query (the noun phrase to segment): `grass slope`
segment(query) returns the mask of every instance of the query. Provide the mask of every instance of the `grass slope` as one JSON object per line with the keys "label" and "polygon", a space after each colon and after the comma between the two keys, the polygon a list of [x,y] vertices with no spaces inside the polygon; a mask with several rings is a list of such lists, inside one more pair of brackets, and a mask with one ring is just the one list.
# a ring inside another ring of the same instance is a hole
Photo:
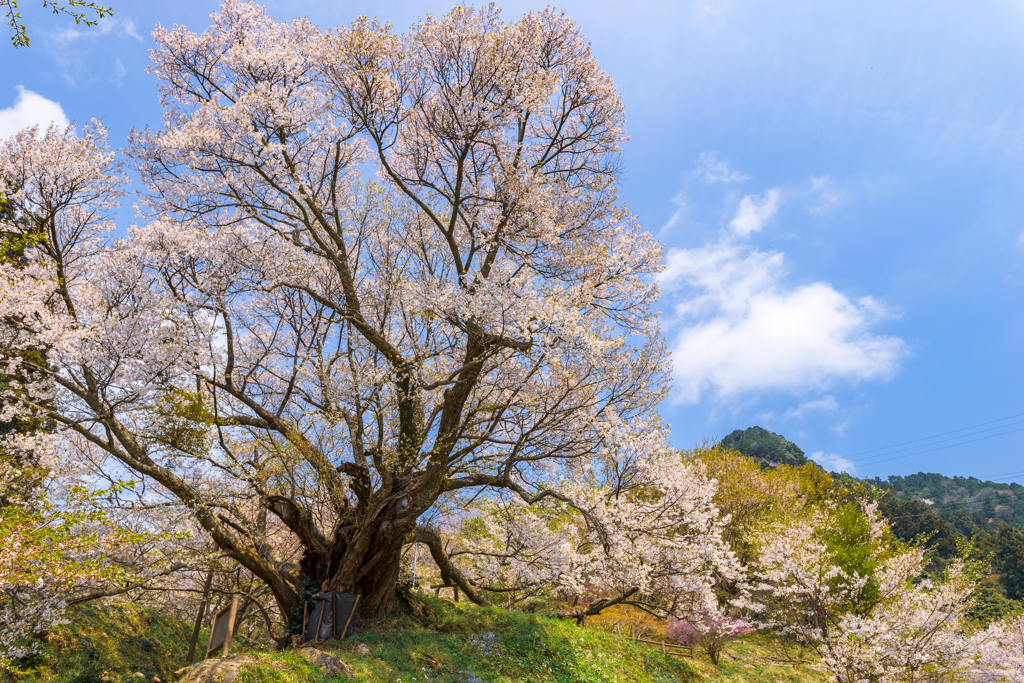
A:
{"label": "grass slope", "polygon": [[807,664],[781,664],[773,661],[776,653],[770,637],[757,634],[752,634],[732,642],[727,645],[719,665],[715,666],[706,658],[698,657],[694,663],[702,680],[718,683],[822,683],[827,680],[827,676],[813,669]]}
{"label": "grass slope", "polygon": [[[451,604],[425,597],[418,605],[418,615],[402,614],[376,624],[346,640],[323,643],[322,648],[351,665],[359,682],[435,681],[475,683],[577,683],[612,683],[620,681],[660,683],[699,681],[699,677],[690,664],[607,632],[577,627],[570,622],[500,609]],[[274,677],[267,673],[264,678],[246,678],[251,683],[298,683],[302,678]],[[278,655],[263,655],[268,662]]]}
{"label": "grass slope", "polygon": [[5,672],[0,668],[0,681],[45,681],[49,683],[93,683],[127,681],[138,683],[157,677],[166,682],[173,671],[184,665],[192,627],[176,619],[164,616],[153,610],[128,604],[90,605],[69,610],[70,623],[55,628],[48,636],[40,654],[22,663],[22,673]]}
{"label": "grass slope", "polygon": [[[726,683],[820,683],[824,677],[805,666],[782,666],[771,663],[770,640],[756,635],[730,644],[719,667],[699,656],[694,660],[664,655],[656,648],[598,629],[580,628],[570,622],[500,609],[455,604],[427,597],[414,599],[415,611],[365,625],[345,641],[331,640],[317,646],[349,664],[355,673],[354,682],[517,683],[695,683],[702,681]],[[71,623],[53,630],[41,654],[29,663],[34,670],[18,675],[0,672],[0,681],[37,681],[47,683],[143,683],[157,677],[166,683],[170,674],[183,665],[191,630],[189,625],[131,605],[89,606],[72,612]],[[242,672],[240,683],[327,683],[344,680],[325,676],[294,652],[249,651],[257,661]]]}

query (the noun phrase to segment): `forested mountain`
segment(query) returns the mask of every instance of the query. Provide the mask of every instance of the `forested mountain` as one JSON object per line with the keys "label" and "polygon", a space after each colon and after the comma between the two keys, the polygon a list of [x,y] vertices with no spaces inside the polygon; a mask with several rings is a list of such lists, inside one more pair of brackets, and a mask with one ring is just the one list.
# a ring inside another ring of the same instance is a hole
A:
{"label": "forested mountain", "polygon": [[993,534],[997,533],[1001,524],[1006,523],[1018,529],[1024,528],[1024,487],[1016,483],[1001,483],[980,480],[974,477],[948,477],[940,473],[921,473],[905,476],[890,476],[885,480],[877,479],[869,480],[876,484],[886,485],[903,500],[917,500],[955,527],[962,535],[973,536],[982,531]]}
{"label": "forested mountain", "polygon": [[795,444],[789,441],[781,435],[769,431],[758,426],[754,426],[744,430],[735,430],[723,439],[721,443],[724,447],[734,450],[768,464],[773,465],[802,465],[808,462],[802,450]]}
{"label": "forested mountain", "polygon": [[[1016,483],[1002,483],[981,480],[975,477],[949,477],[941,474],[920,472],[914,475],[859,479],[844,473],[833,476],[851,491],[863,486],[878,489],[877,493],[868,495],[878,500],[880,513],[886,518],[895,537],[909,544],[924,539],[938,568],[958,554],[958,541],[973,540],[975,558],[991,558],[992,568],[1000,578],[998,584],[991,584],[979,603],[981,611],[992,610],[997,613],[1010,608],[1005,599],[1024,599],[1024,486]],[[773,468],[779,465],[810,463],[799,447],[781,436],[756,426],[744,430],[735,430],[722,440],[721,446],[737,451]],[[994,595],[995,585],[1002,586]]]}

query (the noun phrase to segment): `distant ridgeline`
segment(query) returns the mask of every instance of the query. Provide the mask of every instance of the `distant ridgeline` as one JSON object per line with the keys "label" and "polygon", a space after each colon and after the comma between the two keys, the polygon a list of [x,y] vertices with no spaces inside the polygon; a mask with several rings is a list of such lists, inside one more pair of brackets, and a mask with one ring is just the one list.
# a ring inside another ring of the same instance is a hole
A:
{"label": "distant ridgeline", "polygon": [[[918,473],[913,475],[859,480],[867,484],[890,490],[894,496],[883,500],[881,510],[899,530],[901,537],[912,538],[918,533],[931,533],[934,541],[953,548],[955,536],[971,537],[997,534],[1000,526],[1005,523],[1017,529],[1024,529],[1024,486],[1016,483],[1000,483],[980,480],[974,477],[950,477],[935,473]],[[720,444],[770,466],[785,465],[800,466],[809,462],[801,448],[779,435],[756,425],[745,430],[734,430]],[[857,479],[844,474],[843,478]]]}
{"label": "distant ridgeline", "polygon": [[866,481],[877,484],[886,484],[902,499],[919,501],[949,523],[959,532],[967,536],[973,536],[980,530],[995,534],[1003,522],[1019,529],[1024,528],[1024,487],[1016,483],[1000,483],[980,480],[974,477],[949,477],[935,473],[918,473],[903,477],[890,475],[887,480],[875,479]]}
{"label": "distant ridgeline", "polygon": [[799,466],[809,462],[802,450],[795,444],[787,440],[782,436],[757,426],[743,430],[735,430],[722,440],[721,445],[770,465],[792,465]]}

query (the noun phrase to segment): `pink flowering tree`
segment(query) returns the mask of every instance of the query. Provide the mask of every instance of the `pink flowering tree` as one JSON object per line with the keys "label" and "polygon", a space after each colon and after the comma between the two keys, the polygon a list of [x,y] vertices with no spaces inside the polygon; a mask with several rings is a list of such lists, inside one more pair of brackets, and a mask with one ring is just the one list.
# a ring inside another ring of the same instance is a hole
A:
{"label": "pink flowering tree", "polygon": [[[661,249],[617,199],[618,155],[625,138],[622,102],[574,22],[549,10],[506,23],[495,8],[463,8],[418,22],[405,34],[366,18],[325,33],[305,20],[276,23],[259,6],[228,0],[205,31],[156,28],[153,60],[165,113],[163,130],[135,132],[129,154],[145,185],[141,222],[120,240],[110,234],[124,182],[101,128],[20,132],[0,148],[0,189],[21,218],[6,229],[41,233],[17,268],[0,266],[0,372],[41,378],[9,396],[5,410],[41,416],[91,445],[100,471],[130,473],[148,494],[187,511],[218,548],[268,585],[285,619],[294,618],[309,590],[358,591],[364,610],[385,613],[392,604],[403,545],[415,539],[427,545],[445,576],[477,602],[487,599],[448,557],[438,531],[422,517],[462,494],[504,495],[530,507],[557,502],[592,518],[611,513],[604,490],[547,486],[588,468],[608,447],[602,416],[609,410],[626,423],[649,418],[665,393],[667,356],[652,313]],[[23,349],[44,349],[47,362],[29,368]]]}
{"label": "pink flowering tree", "polygon": [[989,625],[984,634],[984,640],[975,669],[969,679],[970,683],[1024,683],[1024,615],[1015,615]]}
{"label": "pink flowering tree", "polygon": [[742,617],[736,618],[730,617],[719,611],[705,611],[680,621],[670,621],[665,628],[667,637],[692,650],[698,646],[707,654],[713,664],[718,665],[724,646],[730,641],[738,637],[752,633],[756,630],[747,619]]}

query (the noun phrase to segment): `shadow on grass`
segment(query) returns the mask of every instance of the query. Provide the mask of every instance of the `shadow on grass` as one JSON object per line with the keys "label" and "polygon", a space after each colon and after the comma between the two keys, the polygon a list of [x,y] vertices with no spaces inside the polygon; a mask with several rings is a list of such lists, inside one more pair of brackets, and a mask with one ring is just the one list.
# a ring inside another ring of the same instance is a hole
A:
{"label": "shadow on grass", "polygon": [[[599,682],[675,683],[698,680],[698,676],[688,664],[609,633],[576,627],[573,623],[535,615],[513,612],[494,607],[454,606],[439,600],[417,596],[424,608],[422,618],[403,615],[371,625],[369,629],[345,641],[324,644],[326,649],[336,648],[365,681],[441,681],[465,683],[532,682],[582,683]],[[359,654],[359,644],[369,646],[370,654]]]}

